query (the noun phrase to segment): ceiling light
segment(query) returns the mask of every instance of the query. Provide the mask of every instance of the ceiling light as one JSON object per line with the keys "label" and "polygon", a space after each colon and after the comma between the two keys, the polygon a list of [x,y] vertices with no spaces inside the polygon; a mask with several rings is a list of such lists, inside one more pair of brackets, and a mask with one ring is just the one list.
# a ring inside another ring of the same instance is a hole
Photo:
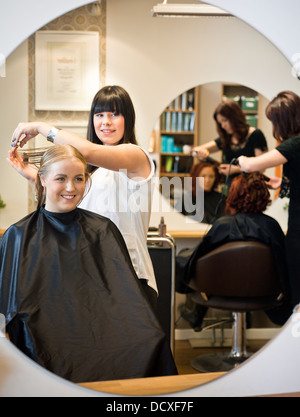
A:
{"label": "ceiling light", "polygon": [[162,3],[155,5],[151,12],[153,17],[189,17],[212,16],[233,16],[225,11],[217,7],[206,4],[168,4],[166,0]]}

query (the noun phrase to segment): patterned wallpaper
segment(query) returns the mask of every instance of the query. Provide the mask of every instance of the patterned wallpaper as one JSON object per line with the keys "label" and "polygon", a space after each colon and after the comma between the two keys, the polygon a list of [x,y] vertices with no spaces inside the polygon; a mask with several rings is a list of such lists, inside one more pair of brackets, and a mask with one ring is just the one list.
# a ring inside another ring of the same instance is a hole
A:
{"label": "patterned wallpaper", "polygon": [[[99,49],[99,64],[100,62],[99,74],[100,86],[105,84],[106,52],[106,0],[102,0],[101,5],[101,16],[96,16],[92,14],[92,10],[93,3],[74,10],[66,14],[61,16],[39,30],[78,31],[98,31],[100,36]],[[87,123],[88,112],[62,111],[35,111],[35,37],[34,35],[29,38],[29,121],[39,120],[48,121],[52,123],[72,123],[72,121],[77,123]],[[95,95],[99,87],[95,86]]]}
{"label": "patterned wallpaper", "polygon": [[[66,14],[61,16],[49,23],[39,30],[76,31],[98,31],[100,40],[99,45],[99,76],[100,86],[105,85],[106,71],[106,0],[101,0],[101,16],[93,14],[94,6],[97,2],[89,4],[73,10]],[[35,108],[35,36],[33,35],[28,39],[29,51],[28,55],[29,59],[29,108],[28,121],[36,121],[36,120],[48,122],[59,127],[66,126],[67,130],[72,130],[81,135],[85,135],[89,112],[79,111],[37,111]],[[29,186],[28,208],[30,213],[36,209],[35,193],[31,186]],[[35,144],[31,141],[31,146],[38,147],[46,147],[45,139],[40,143],[37,139]],[[99,86],[95,86],[95,95],[97,91]]]}

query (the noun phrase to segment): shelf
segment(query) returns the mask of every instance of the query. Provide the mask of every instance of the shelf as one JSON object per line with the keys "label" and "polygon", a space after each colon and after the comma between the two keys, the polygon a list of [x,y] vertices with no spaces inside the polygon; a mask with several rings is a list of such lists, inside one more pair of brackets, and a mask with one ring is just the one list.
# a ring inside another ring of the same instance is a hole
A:
{"label": "shelf", "polygon": [[[198,144],[198,123],[199,101],[199,88],[197,87],[185,92],[177,97],[165,108],[156,125],[155,135],[156,139],[156,147],[159,156],[158,167],[158,175],[161,177],[176,177],[183,178],[189,176],[189,172],[193,162],[193,158],[191,154],[182,152],[184,145],[189,145],[191,148]],[[164,172],[167,166],[168,172]]]}
{"label": "shelf", "polygon": [[173,136],[174,135],[193,135],[191,136],[195,135],[195,132],[194,131],[160,131],[161,135]]}
{"label": "shelf", "polygon": [[181,178],[190,177],[190,175],[186,173],[177,173],[171,172],[165,173],[161,172],[160,175],[160,177],[177,177]]}
{"label": "shelf", "polygon": [[[223,84],[222,89],[222,97],[230,98],[237,102],[241,107],[245,115],[249,117],[247,121],[249,124],[255,128],[257,128],[259,124],[258,113],[259,115],[259,105],[260,101],[258,92],[248,87],[242,85],[236,84]],[[252,109],[247,107],[247,102],[249,107],[255,107]]]}
{"label": "shelf", "polygon": [[176,153],[171,153],[165,152],[161,152],[161,155],[164,156],[172,156],[177,157],[175,156],[184,157],[189,157],[193,156],[191,154],[179,153],[180,152]]}
{"label": "shelf", "polygon": [[178,113],[191,114],[195,113],[195,112],[194,108],[193,110],[189,110],[175,109],[177,110],[173,109],[166,109],[165,108],[164,113],[173,113],[171,112]]}

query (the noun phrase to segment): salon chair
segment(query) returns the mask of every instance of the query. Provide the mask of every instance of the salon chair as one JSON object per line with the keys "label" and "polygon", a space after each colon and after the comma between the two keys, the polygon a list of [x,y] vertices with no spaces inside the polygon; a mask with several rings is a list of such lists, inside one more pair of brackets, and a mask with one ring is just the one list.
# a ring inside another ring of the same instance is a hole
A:
{"label": "salon chair", "polygon": [[196,261],[194,273],[188,287],[194,290],[193,301],[205,307],[224,310],[232,312],[232,347],[229,355],[217,354],[200,356],[193,359],[191,363],[192,367],[200,372],[226,372],[241,364],[249,357],[246,347],[246,312],[273,309],[281,304],[282,294],[274,263],[273,255],[269,246],[258,241],[238,241],[227,243],[213,250]]}

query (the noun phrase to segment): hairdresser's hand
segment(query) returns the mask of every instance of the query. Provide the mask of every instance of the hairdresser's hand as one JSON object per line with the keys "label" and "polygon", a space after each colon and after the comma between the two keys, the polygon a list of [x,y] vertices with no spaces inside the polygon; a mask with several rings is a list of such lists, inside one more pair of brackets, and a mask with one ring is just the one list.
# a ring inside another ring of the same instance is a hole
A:
{"label": "hairdresser's hand", "polygon": [[13,148],[9,153],[9,158],[8,156],[7,160],[11,166],[25,178],[31,182],[33,185],[35,182],[35,180],[37,176],[37,171],[36,167],[24,161],[23,157],[19,155],[16,148]]}
{"label": "hairdresser's hand", "polygon": [[250,172],[248,167],[247,164],[248,162],[251,158],[244,156],[240,156],[238,159],[240,170],[242,172]]}
{"label": "hairdresser's hand", "polygon": [[270,188],[274,190],[275,190],[280,188],[282,183],[282,178],[274,177],[270,177],[269,181],[267,183],[268,188]]}
{"label": "hairdresser's hand", "polygon": [[210,152],[205,148],[201,146],[198,146],[193,148],[193,154],[200,160],[205,161],[210,154]]}
{"label": "hairdresser's hand", "polygon": [[27,142],[31,139],[35,137],[39,134],[46,136],[51,128],[51,126],[46,123],[36,122],[32,122],[30,123],[19,123],[12,136],[11,145],[14,147],[24,147]]}
{"label": "hairdresser's hand", "polygon": [[231,165],[230,167],[230,164],[221,164],[218,169],[219,173],[222,174],[226,176],[228,175],[239,174],[241,173],[241,169],[237,166]]}

